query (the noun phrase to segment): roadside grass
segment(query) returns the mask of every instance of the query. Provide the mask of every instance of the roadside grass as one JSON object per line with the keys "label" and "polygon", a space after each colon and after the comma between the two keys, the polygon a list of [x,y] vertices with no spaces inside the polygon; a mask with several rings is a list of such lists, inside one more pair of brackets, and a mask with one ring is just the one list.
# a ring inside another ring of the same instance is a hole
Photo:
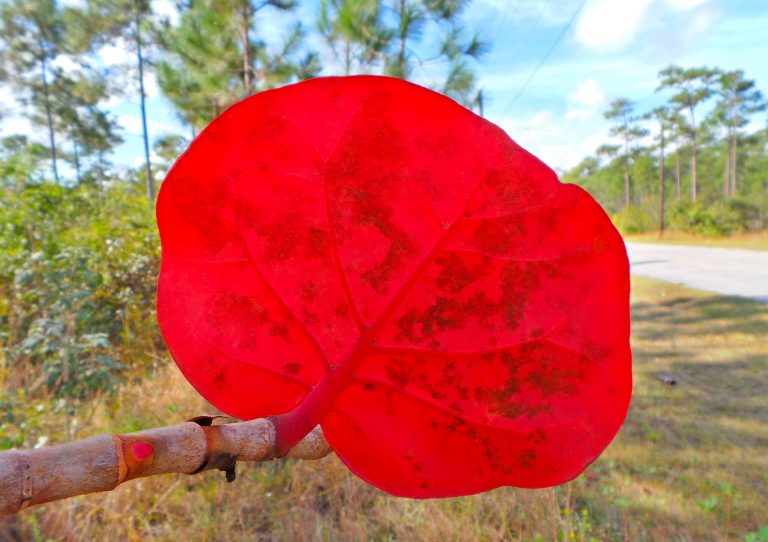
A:
{"label": "roadside grass", "polygon": [[[256,465],[239,464],[237,482],[227,485],[219,472],[194,476],[172,475],[133,481],[110,493],[91,495],[27,510],[12,518],[0,519],[0,540],[55,540],[358,541],[576,540],[671,541],[744,541],[768,521],[768,306],[742,299],[712,295],[653,280],[633,277],[632,309],[635,391],[627,422],[606,452],[577,479],[558,488],[533,491],[505,488],[466,498],[418,501],[391,497],[355,478],[334,455],[316,462],[279,461]],[[151,380],[125,387],[116,399],[101,406],[82,436],[107,431],[123,432],[172,423],[214,410],[195,393],[171,364]],[[662,373],[677,379],[673,387],[656,379]],[[60,434],[50,437],[60,443]]]}
{"label": "roadside grass", "polygon": [[731,248],[739,248],[755,250],[768,250],[768,232],[763,232],[740,234],[724,237],[709,237],[682,232],[670,231],[665,231],[663,237],[659,237],[658,232],[651,232],[642,234],[624,235],[625,241],[630,242],[655,243],[678,245],[709,246]]}

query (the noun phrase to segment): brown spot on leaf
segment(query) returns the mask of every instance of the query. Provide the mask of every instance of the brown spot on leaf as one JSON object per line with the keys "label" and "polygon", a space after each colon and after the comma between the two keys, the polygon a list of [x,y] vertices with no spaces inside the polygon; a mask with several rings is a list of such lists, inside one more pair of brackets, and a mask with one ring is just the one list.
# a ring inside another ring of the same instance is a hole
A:
{"label": "brown spot on leaf", "polygon": [[296,361],[291,361],[283,364],[282,368],[287,374],[294,375],[298,373],[302,368],[302,364]]}

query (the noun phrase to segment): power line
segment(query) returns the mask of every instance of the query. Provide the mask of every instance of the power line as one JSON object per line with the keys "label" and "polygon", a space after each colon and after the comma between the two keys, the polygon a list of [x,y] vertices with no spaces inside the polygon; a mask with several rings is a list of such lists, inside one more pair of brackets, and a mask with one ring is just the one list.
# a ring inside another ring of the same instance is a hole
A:
{"label": "power line", "polygon": [[523,85],[518,91],[507,108],[504,113],[506,115],[526,89],[537,73],[547,60],[551,54],[560,42],[586,4],[587,0],[582,0],[567,23],[563,28],[555,40],[537,65]]}

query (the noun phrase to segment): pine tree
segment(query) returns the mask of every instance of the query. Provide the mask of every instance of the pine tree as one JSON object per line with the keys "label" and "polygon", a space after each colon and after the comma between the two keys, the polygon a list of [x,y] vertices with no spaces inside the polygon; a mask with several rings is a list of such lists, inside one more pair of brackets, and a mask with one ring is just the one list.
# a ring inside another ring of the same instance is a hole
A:
{"label": "pine tree", "polygon": [[753,80],[746,79],[742,70],[721,73],[719,80],[718,94],[720,98],[714,112],[715,116],[727,130],[726,147],[725,196],[735,195],[737,191],[737,168],[738,156],[737,149],[740,136],[740,130],[748,123],[750,115],[765,110],[767,103],[762,93],[756,88]]}
{"label": "pine tree", "polygon": [[278,47],[256,38],[254,24],[256,13],[263,9],[290,11],[295,6],[291,1],[269,0],[256,4],[248,0],[233,0],[225,2],[210,0],[192,0],[182,9],[178,26],[167,24],[157,33],[158,41],[168,55],[157,66],[159,84],[163,92],[175,106],[180,118],[197,131],[235,102],[255,92],[297,80],[313,76],[319,72],[317,57],[312,53],[302,53],[301,48],[304,32],[300,25],[295,25]]}
{"label": "pine tree", "polygon": [[623,143],[623,151],[622,155],[624,176],[625,207],[631,205],[631,189],[629,169],[632,152],[632,144],[641,138],[647,135],[648,131],[641,127],[638,123],[639,117],[633,115],[635,104],[630,100],[626,98],[618,98],[611,102],[609,110],[604,113],[605,119],[616,121],[616,124],[610,130],[610,135],[614,137],[620,137]]}
{"label": "pine tree", "polygon": [[[58,73],[51,90],[55,98],[52,110],[55,130],[64,137],[71,148],[71,153],[63,152],[62,156],[74,167],[78,182],[86,178],[97,181],[106,170],[105,157],[122,139],[117,133],[116,121],[100,108],[100,103],[109,97],[109,88],[104,75],[84,70],[68,74]],[[91,161],[90,172],[87,166]]]}
{"label": "pine tree", "polygon": [[704,67],[685,69],[675,66],[670,66],[659,72],[660,82],[657,91],[670,89],[677,92],[669,99],[677,111],[686,111],[688,115],[687,133],[692,147],[691,166],[691,179],[692,201],[696,201],[698,192],[697,179],[697,153],[698,135],[695,111],[698,106],[712,96],[714,92],[712,86],[719,72]]}
{"label": "pine tree", "polygon": [[136,56],[136,79],[138,83],[139,100],[143,137],[145,173],[148,199],[154,200],[155,190],[149,151],[150,147],[149,136],[146,114],[146,103],[145,80],[147,63],[145,49],[153,27],[151,3],[149,0],[87,0],[83,10],[70,10],[68,22],[70,26],[79,28],[80,32],[74,42],[82,52],[91,52],[106,44],[112,43],[120,37],[131,47]]}
{"label": "pine tree", "polygon": [[392,30],[386,26],[384,19],[384,10],[380,0],[321,0],[317,27],[321,35],[330,47],[338,61],[342,64],[344,74],[365,73],[383,62],[388,44],[393,36]]}
{"label": "pine tree", "polygon": [[670,132],[673,128],[676,121],[674,112],[668,107],[662,106],[654,109],[643,117],[647,119],[654,119],[658,124],[658,134],[657,139],[659,146],[658,164],[659,176],[659,189],[658,224],[659,236],[662,237],[665,226],[665,217],[666,167],[665,152]]}
{"label": "pine tree", "polygon": [[[385,63],[385,73],[392,76],[407,79],[412,79],[415,66],[425,67],[431,64],[447,64],[443,81],[435,85],[437,89],[467,106],[480,102],[479,95],[476,91],[476,77],[468,62],[471,59],[478,60],[488,51],[488,45],[476,34],[466,41],[460,22],[460,16],[468,4],[468,0],[392,0],[390,8],[395,15],[394,35],[388,48]],[[434,55],[426,59],[421,59],[415,50],[422,39],[426,28],[430,24],[438,31],[440,48]]]}
{"label": "pine tree", "polygon": [[33,111],[33,118],[37,120],[42,116],[43,124],[47,127],[52,171],[55,181],[59,181],[57,146],[53,117],[51,65],[61,53],[64,30],[60,13],[55,0],[11,0],[0,5],[0,39],[3,45],[0,49],[1,74],[4,82],[9,82],[26,97],[26,104],[41,108],[44,115],[36,115],[37,111]]}

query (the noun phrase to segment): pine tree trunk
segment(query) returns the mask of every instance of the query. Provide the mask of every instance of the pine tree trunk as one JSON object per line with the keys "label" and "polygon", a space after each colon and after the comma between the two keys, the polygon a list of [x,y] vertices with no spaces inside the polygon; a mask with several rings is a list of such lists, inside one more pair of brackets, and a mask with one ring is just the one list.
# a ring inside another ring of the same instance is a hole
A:
{"label": "pine tree trunk", "polygon": [[79,184],[81,181],[81,174],[79,160],[78,147],[77,142],[73,142],[73,146],[74,164],[75,166],[77,183]]}
{"label": "pine tree trunk", "polygon": [[401,72],[397,75],[403,78],[407,77],[405,66],[405,50],[407,31],[407,27],[405,23],[406,19],[405,20],[406,14],[405,13],[406,7],[405,0],[400,0],[400,10],[399,14],[400,18],[400,39],[398,55],[398,67]]}
{"label": "pine tree trunk", "polygon": [[624,179],[625,201],[625,205],[627,208],[630,204],[630,183],[628,169],[625,163],[624,172]]}
{"label": "pine tree trunk", "polygon": [[660,144],[659,167],[659,237],[662,237],[664,232],[664,218],[665,196],[665,161],[664,157],[665,145],[665,135],[663,125],[662,125],[660,133]]}
{"label": "pine tree trunk", "polygon": [[140,18],[137,4],[135,14],[135,37],[137,49],[137,53],[138,75],[140,91],[140,105],[143,133],[143,137],[145,160],[145,169],[147,189],[147,194],[150,201],[154,203],[155,195],[155,190],[150,161],[149,140],[146,113],[146,97],[144,85],[144,59],[142,53],[142,46],[140,30]]}
{"label": "pine tree trunk", "polygon": [[679,149],[675,149],[675,161],[676,183],[676,199],[680,199],[681,195],[681,185],[680,166],[679,153]]}
{"label": "pine tree trunk", "polygon": [[692,124],[692,159],[691,157],[692,175],[691,177],[692,181],[692,201],[695,203],[697,199],[697,170],[696,166],[697,152],[697,148],[696,125],[693,107],[691,107],[690,112]]}
{"label": "pine tree trunk", "polygon": [[351,71],[351,45],[349,40],[345,40],[345,54],[344,63],[345,75],[350,75]]}
{"label": "pine tree trunk", "polygon": [[629,165],[629,140],[627,135],[628,131],[628,128],[625,120],[625,136],[624,171],[625,205],[626,207],[630,206],[631,201],[630,190]]}
{"label": "pine tree trunk", "polygon": [[737,191],[737,144],[738,140],[736,132],[734,130],[732,138],[731,150],[732,154],[731,159],[731,166],[732,170],[731,175],[731,189],[730,191],[732,195],[736,195]]}
{"label": "pine tree trunk", "polygon": [[46,72],[46,59],[44,58],[40,60],[41,68],[41,73],[43,88],[46,117],[49,133],[50,154],[51,154],[52,167],[55,181],[59,183],[59,177],[57,165],[57,156],[55,138],[50,100],[50,94]]}
{"label": "pine tree trunk", "polygon": [[479,114],[480,117],[484,117],[484,96],[482,90],[478,91],[477,99]]}
{"label": "pine tree trunk", "polygon": [[736,149],[737,145],[736,110],[736,88],[731,88],[730,113],[730,120],[731,120],[729,133],[730,139],[730,150],[731,154],[730,159],[731,170],[730,175],[730,187],[729,191],[731,195],[736,195],[737,188],[736,179],[736,175],[737,169],[736,165],[737,159]]}
{"label": "pine tree trunk", "polygon": [[730,194],[730,174],[731,170],[730,163],[730,133],[726,140],[725,166],[724,167],[724,197],[728,198]]}
{"label": "pine tree trunk", "polygon": [[249,37],[250,21],[250,15],[249,11],[250,7],[250,2],[247,2],[243,7],[242,17],[243,17],[241,32],[242,55],[243,67],[243,73],[244,93],[245,97],[250,96],[252,91],[251,70],[250,47]]}

